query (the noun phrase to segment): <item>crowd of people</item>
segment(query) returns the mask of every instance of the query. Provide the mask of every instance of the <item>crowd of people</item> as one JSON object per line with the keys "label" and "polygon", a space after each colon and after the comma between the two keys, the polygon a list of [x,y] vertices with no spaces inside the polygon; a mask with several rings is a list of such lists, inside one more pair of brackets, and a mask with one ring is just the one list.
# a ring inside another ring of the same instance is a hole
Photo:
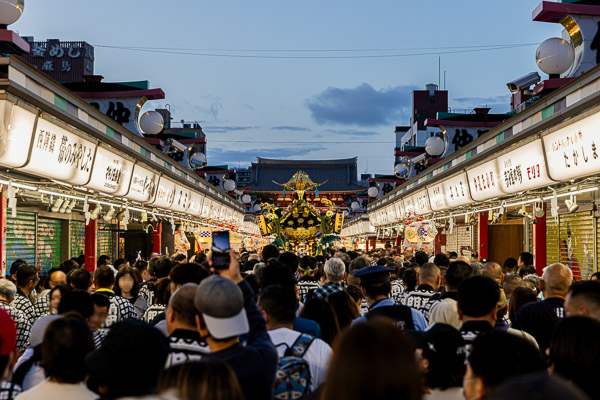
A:
{"label": "crowd of people", "polygon": [[209,254],[164,256],[152,253],[147,260],[137,258],[112,260],[101,255],[93,274],[85,269],[80,258],[68,260],[41,277],[38,268],[21,260],[14,261],[6,278],[0,280],[0,400],[59,399],[263,399],[405,399],[409,400],[466,399],[600,399],[600,388],[593,378],[600,367],[600,284],[598,272],[587,281],[574,282],[572,270],[562,264],[548,265],[538,277],[529,252],[499,263],[489,260],[474,261],[451,253],[429,254],[411,249],[378,249],[368,252],[329,247],[323,256],[299,256],[270,244],[258,251],[231,252],[228,268],[214,269]]}

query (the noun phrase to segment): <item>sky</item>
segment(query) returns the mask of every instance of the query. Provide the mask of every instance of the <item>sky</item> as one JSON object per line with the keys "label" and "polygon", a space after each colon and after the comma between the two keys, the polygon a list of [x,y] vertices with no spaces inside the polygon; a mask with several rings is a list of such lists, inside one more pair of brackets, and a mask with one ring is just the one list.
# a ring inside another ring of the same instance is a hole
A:
{"label": "sky", "polygon": [[146,103],[145,110],[170,106],[175,121],[199,122],[207,136],[207,157],[210,165],[228,164],[232,168],[244,168],[259,157],[285,159],[332,159],[358,157],[359,173],[393,174],[395,125],[409,125],[411,91],[438,82],[438,60],[441,56],[441,71],[446,71],[446,88],[449,92],[449,107],[460,112],[479,106],[491,106],[493,112],[509,111],[510,94],[505,84],[530,72],[539,71],[535,64],[536,45],[548,38],[562,35],[559,24],[533,22],[530,15],[540,1],[524,0],[490,1],[472,0],[436,1],[374,0],[370,1],[340,0],[288,2],[284,1],[103,0],[26,0],[24,15],[11,28],[23,36],[34,36],[36,40],[52,39],[85,41],[95,46],[95,73],[105,76],[105,82],[150,80],[151,87],[164,89],[166,99]]}

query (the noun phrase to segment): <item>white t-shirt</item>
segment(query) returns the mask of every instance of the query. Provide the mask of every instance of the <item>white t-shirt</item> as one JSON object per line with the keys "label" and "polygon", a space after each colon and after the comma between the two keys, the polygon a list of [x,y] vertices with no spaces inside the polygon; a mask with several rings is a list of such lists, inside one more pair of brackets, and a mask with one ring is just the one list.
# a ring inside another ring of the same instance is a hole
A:
{"label": "white t-shirt", "polygon": [[87,400],[85,399],[94,400],[100,397],[88,389],[83,383],[73,384],[61,384],[49,381],[45,381],[18,395],[14,400],[45,400],[50,399],[71,400],[69,399],[78,400]]}
{"label": "white t-shirt", "polygon": [[[332,353],[331,347],[321,339],[315,338],[307,350],[303,357],[309,365],[311,376],[311,391],[314,391],[321,384],[325,381],[328,367]],[[270,330],[269,334],[274,345],[277,347],[278,355],[281,358],[284,354],[287,347],[283,345],[279,346],[277,345],[284,343],[291,347],[301,334],[300,332],[292,330],[288,328],[277,328],[279,329]]]}

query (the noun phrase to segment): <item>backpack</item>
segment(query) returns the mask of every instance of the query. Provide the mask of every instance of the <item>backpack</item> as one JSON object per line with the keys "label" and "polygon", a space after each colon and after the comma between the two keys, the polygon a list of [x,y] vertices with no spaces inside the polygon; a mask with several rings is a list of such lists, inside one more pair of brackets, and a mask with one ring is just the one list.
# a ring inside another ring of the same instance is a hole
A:
{"label": "backpack", "polygon": [[310,392],[311,378],[308,362],[303,357],[315,338],[307,334],[301,334],[290,348],[286,343],[282,343],[276,346],[286,345],[286,350],[283,356],[279,358],[275,377],[274,390],[274,398],[279,400],[296,399]]}

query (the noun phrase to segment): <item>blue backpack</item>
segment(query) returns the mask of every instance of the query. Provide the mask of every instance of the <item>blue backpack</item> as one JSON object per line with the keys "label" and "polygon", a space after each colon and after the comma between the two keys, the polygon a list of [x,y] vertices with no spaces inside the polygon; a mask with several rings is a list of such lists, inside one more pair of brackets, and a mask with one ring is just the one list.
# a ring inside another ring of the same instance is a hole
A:
{"label": "blue backpack", "polygon": [[275,379],[274,388],[274,399],[282,400],[297,399],[310,392],[311,380],[311,376],[308,363],[303,357],[309,347],[315,338],[307,334],[301,334],[290,348],[285,342],[275,346],[278,347],[282,345],[287,346],[283,356],[279,358]]}

